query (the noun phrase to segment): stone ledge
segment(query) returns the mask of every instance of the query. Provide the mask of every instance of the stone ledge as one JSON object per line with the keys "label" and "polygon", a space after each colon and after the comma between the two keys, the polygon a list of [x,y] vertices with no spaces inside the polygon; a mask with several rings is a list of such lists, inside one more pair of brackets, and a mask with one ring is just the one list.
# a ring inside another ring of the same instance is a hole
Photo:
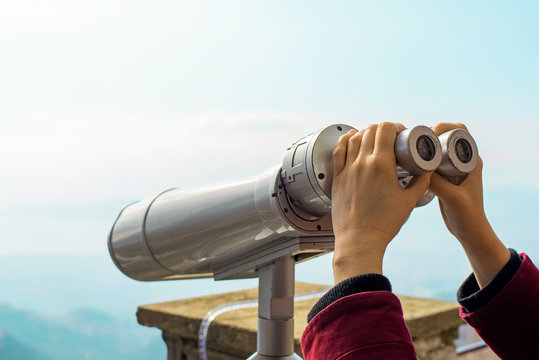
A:
{"label": "stone ledge", "polygon": [[[202,318],[211,310],[219,306],[240,301],[257,299],[258,289],[250,289],[241,291],[139,306],[137,313],[138,322],[142,325],[159,328],[165,332],[179,336],[182,340],[185,359],[198,359],[197,350],[198,333]],[[403,308],[405,320],[412,336],[419,358],[425,360],[456,359],[453,341],[457,336],[457,328],[462,322],[458,314],[458,307],[457,303],[403,296],[399,296]],[[257,307],[231,311],[218,316],[211,324],[207,340],[208,354],[212,354],[211,359],[221,359],[225,360],[244,359],[256,351]],[[307,314],[318,299],[295,302],[295,341],[296,353],[301,355],[299,340],[306,325]],[[327,289],[327,286],[296,282],[296,295]]]}

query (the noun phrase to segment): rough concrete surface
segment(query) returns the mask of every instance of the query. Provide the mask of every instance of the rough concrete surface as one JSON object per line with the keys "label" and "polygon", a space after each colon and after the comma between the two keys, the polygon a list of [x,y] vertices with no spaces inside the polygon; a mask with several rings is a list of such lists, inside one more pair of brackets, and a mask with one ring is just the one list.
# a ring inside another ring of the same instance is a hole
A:
{"label": "rough concrete surface", "polygon": [[[137,319],[140,324],[157,328],[180,336],[183,341],[183,355],[186,360],[197,359],[197,340],[201,321],[207,312],[219,306],[240,301],[257,299],[258,294],[257,289],[247,290],[140,306],[137,312]],[[458,315],[458,307],[457,303],[436,300],[399,296],[403,308],[405,320],[410,330],[420,360],[456,359],[453,341],[457,336],[457,330],[462,321]],[[257,307],[235,310],[218,316],[210,326],[207,343],[209,358],[219,360],[244,359],[256,351]],[[295,341],[296,353],[301,356],[299,341],[305,327],[307,314],[318,299],[295,302]],[[327,289],[327,286],[296,282],[296,295]]]}

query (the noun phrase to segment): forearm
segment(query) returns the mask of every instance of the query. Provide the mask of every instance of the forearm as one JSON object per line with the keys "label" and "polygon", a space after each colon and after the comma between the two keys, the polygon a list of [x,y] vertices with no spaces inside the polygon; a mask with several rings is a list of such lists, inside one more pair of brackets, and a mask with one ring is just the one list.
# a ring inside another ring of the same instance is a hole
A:
{"label": "forearm", "polygon": [[479,286],[483,288],[492,281],[507,263],[511,256],[510,252],[498,237],[486,219],[477,223],[474,233],[467,236],[462,236],[459,239],[467,256]]}

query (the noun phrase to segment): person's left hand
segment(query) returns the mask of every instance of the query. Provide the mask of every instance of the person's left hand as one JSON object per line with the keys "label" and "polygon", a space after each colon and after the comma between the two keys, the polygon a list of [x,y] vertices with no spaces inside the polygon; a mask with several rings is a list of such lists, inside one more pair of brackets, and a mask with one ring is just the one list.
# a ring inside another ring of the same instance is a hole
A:
{"label": "person's left hand", "polygon": [[357,132],[353,130],[340,138],[333,153],[334,175],[332,189],[332,215],[335,238],[335,248],[333,264],[335,283],[356,275],[367,273],[382,273],[382,260],[387,246],[400,230],[418,201],[428,188],[430,179],[430,173],[415,177],[413,182],[406,189],[402,189],[398,182],[394,145],[397,134],[406,129],[402,124],[382,123]]}

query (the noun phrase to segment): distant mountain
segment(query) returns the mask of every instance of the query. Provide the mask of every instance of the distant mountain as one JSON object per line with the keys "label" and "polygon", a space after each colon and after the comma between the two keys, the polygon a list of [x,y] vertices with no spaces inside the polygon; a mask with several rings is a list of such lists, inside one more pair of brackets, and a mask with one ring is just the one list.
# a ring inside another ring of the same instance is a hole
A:
{"label": "distant mountain", "polygon": [[24,344],[2,330],[0,330],[0,360],[51,360],[51,358],[28,346]]}
{"label": "distant mountain", "polygon": [[[6,334],[12,334],[7,339],[6,347],[10,352],[19,351],[21,359],[49,359],[62,360],[85,359],[120,360],[143,360],[148,359],[147,354],[154,354],[156,358],[165,358],[165,344],[159,339],[157,330],[150,337],[145,329],[91,309],[79,310],[68,315],[55,318],[45,318],[37,316],[32,313],[0,304],[0,325]],[[39,349],[44,355],[31,352],[31,345]],[[20,359],[13,356],[5,358],[11,360]]]}

